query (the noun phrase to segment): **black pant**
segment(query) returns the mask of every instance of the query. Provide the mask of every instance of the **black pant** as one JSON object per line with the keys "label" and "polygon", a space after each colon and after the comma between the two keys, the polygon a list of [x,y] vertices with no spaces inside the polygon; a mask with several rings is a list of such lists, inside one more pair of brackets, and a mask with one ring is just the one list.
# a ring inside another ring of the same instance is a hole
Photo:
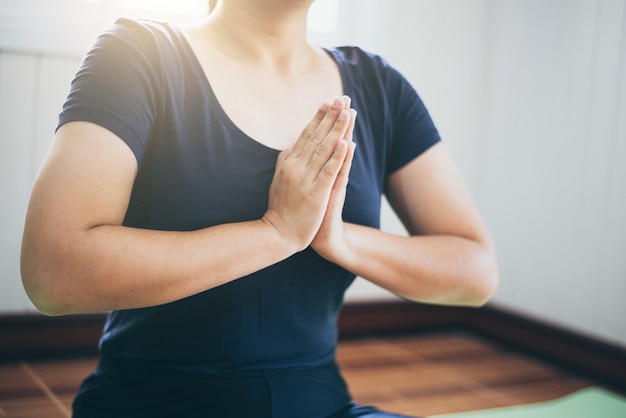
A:
{"label": "black pant", "polygon": [[361,406],[354,404],[344,411],[332,416],[332,418],[420,418],[418,417],[410,417],[412,416],[394,414],[382,411],[370,406]]}
{"label": "black pant", "polygon": [[99,368],[84,382],[73,405],[74,418],[182,418],[186,417],[219,418],[377,418],[407,417],[380,412],[376,408],[359,406],[352,403],[345,384],[335,363],[331,362],[320,366],[289,368],[214,375],[185,373],[126,365],[113,368]]}

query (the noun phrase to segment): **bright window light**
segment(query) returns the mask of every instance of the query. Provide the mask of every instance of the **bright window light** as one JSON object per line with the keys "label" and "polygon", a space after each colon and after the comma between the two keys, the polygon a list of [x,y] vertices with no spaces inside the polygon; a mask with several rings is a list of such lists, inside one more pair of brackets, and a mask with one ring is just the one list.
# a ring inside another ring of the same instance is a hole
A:
{"label": "bright window light", "polygon": [[148,11],[189,16],[205,16],[208,12],[208,0],[117,0],[118,5],[124,8],[133,9],[144,10]]}
{"label": "bright window light", "polygon": [[[208,0],[116,0],[115,3],[120,8],[130,11],[134,10],[141,13],[165,15],[184,17],[206,16],[208,12]],[[323,33],[335,33],[338,27],[339,0],[315,0],[312,4],[309,15],[308,26],[311,31]],[[82,0],[90,2],[100,2],[103,0]]]}
{"label": "bright window light", "polygon": [[338,27],[338,20],[339,10],[338,0],[315,0],[312,4],[309,14],[308,27],[311,31],[326,33],[332,33],[336,31]]}

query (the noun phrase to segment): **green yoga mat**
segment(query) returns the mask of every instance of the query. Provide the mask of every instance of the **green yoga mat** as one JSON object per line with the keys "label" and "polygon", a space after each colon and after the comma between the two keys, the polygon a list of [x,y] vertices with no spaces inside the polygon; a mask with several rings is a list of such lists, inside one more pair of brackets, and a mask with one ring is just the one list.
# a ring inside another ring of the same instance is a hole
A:
{"label": "green yoga mat", "polygon": [[626,418],[626,399],[606,390],[595,387],[590,387],[558,399],[551,401],[533,404],[453,414],[436,416],[436,418]]}

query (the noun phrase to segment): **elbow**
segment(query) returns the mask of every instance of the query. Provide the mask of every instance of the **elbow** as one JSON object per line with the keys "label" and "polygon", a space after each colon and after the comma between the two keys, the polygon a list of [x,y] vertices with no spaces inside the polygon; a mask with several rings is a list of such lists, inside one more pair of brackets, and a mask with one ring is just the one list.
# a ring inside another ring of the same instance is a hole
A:
{"label": "elbow", "polygon": [[60,275],[56,273],[44,263],[38,262],[36,257],[22,249],[20,268],[23,287],[27,295],[38,311],[47,316],[58,316],[73,313],[69,302],[67,298],[67,292],[62,291],[62,281],[59,279]]}
{"label": "elbow", "polygon": [[495,249],[491,246],[487,246],[483,251],[480,257],[479,267],[476,271],[476,275],[472,282],[470,294],[467,299],[466,306],[479,308],[487,304],[495,294],[499,285],[499,274]]}
{"label": "elbow", "polygon": [[59,316],[72,313],[65,305],[63,302],[54,297],[48,292],[42,290],[41,286],[34,285],[23,278],[24,287],[29,298],[39,312],[47,316]]}
{"label": "elbow", "polygon": [[50,300],[49,298],[32,296],[29,295],[30,299],[33,303],[39,312],[46,316],[51,316],[49,317],[68,315],[74,312],[64,309],[61,305]]}
{"label": "elbow", "polygon": [[460,282],[456,282],[454,289],[450,289],[450,292],[439,301],[443,304],[447,305],[472,308],[479,308],[485,306],[492,298],[496,293],[499,283],[499,275],[495,250],[492,245],[479,245],[473,255],[467,259],[468,262],[463,269],[467,274]]}
{"label": "elbow", "polygon": [[60,316],[72,313],[65,301],[55,295],[48,282],[52,282],[54,280],[48,278],[44,279],[27,274],[22,273],[22,282],[27,295],[39,312],[47,316]]}
{"label": "elbow", "polygon": [[499,282],[499,278],[497,272],[490,274],[485,274],[485,276],[481,277],[472,297],[465,306],[479,308],[485,306],[492,298],[496,292],[498,287]]}
{"label": "elbow", "polygon": [[395,291],[397,295],[407,300],[422,303],[450,306],[474,308],[480,308],[487,304],[496,293],[499,283],[499,276],[495,251],[493,246],[478,244],[470,256],[464,257],[462,262],[456,264],[457,268],[445,271],[439,276],[434,275],[430,280],[426,280],[427,284],[417,276],[412,282],[416,285],[407,292]]}

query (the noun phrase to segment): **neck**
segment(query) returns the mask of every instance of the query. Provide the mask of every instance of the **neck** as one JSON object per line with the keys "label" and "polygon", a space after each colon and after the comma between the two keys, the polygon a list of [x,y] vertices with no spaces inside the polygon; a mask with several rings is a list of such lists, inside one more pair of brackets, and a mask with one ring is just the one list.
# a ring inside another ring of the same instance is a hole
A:
{"label": "neck", "polygon": [[306,31],[307,15],[311,1],[298,1],[285,2],[274,0],[227,0],[218,2],[217,6],[207,20],[207,27],[218,47],[227,54],[270,69],[288,72],[295,68],[306,64],[311,54],[312,49],[306,39]]}

